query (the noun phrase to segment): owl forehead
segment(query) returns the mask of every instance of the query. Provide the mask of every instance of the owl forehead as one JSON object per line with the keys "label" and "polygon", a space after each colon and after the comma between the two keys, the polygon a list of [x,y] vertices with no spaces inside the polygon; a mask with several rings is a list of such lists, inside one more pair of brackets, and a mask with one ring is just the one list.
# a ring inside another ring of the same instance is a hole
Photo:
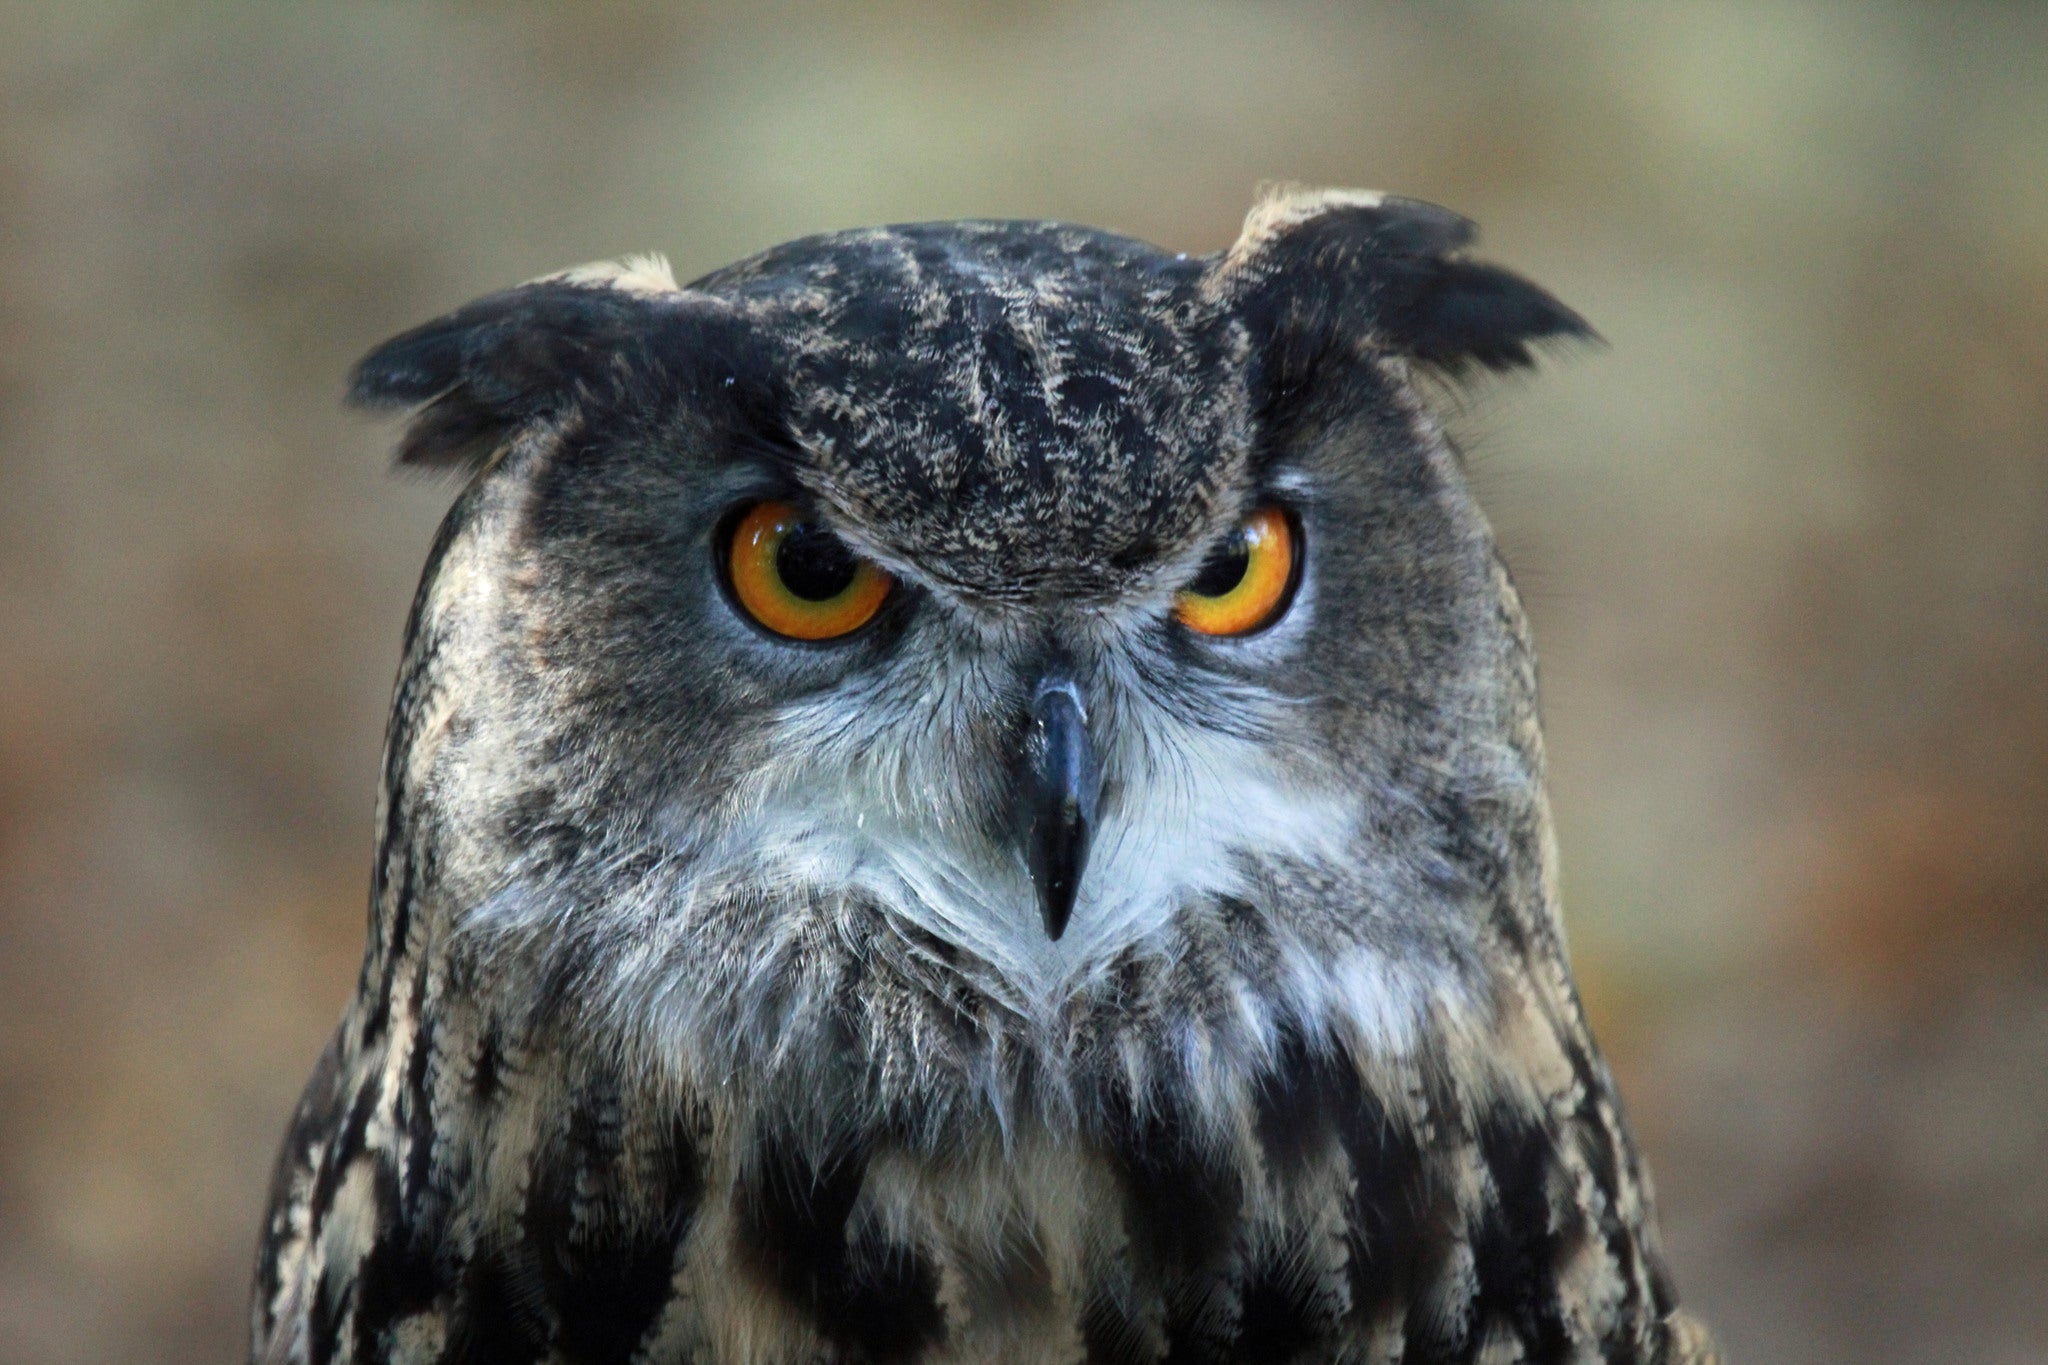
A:
{"label": "owl forehead", "polygon": [[948,223],[837,234],[780,247],[695,286],[736,300],[773,347],[785,376],[787,432],[800,453],[797,476],[861,531],[935,580],[969,596],[999,600],[1116,594],[1207,530],[1244,481],[1249,441],[1242,330],[1207,306],[1196,288],[1203,264],[1102,232],[1046,223]]}

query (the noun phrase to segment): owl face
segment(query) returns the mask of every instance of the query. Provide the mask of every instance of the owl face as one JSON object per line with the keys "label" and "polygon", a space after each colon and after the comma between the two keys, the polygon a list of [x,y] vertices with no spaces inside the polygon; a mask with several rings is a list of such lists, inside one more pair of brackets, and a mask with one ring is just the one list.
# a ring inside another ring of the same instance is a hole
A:
{"label": "owl face", "polygon": [[1414,382],[1418,369],[1525,363],[1529,340],[1584,328],[1526,282],[1458,256],[1470,230],[1442,211],[1367,195],[1272,200],[1228,254],[1197,260],[1056,223],[964,223],[857,232],[793,243],[679,289],[650,263],[576,272],[498,295],[387,344],[357,372],[359,399],[424,404],[403,457],[473,470],[423,586],[417,628],[449,659],[436,743],[413,749],[448,831],[447,928],[484,963],[524,953],[558,1005],[757,1049],[846,979],[820,963],[887,964],[892,987],[983,1002],[1050,1033],[1074,1026],[1079,1002],[1130,998],[1133,963],[1183,961],[1190,942],[1220,937],[1259,958],[1260,998],[1187,1005],[1263,1014],[1246,1028],[1269,1037],[1280,1015],[1397,1033],[1425,999],[1474,986],[1477,861],[1512,853],[1464,847],[1473,806],[1540,804],[1526,645],[1486,527]]}

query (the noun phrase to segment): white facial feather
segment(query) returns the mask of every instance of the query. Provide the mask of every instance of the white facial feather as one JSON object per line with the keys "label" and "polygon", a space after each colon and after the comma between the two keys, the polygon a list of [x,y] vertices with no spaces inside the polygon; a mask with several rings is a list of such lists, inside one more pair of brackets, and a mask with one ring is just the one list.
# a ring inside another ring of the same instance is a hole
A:
{"label": "white facial feather", "polygon": [[[786,757],[763,766],[758,783],[692,857],[701,886],[748,884],[803,894],[852,897],[887,907],[917,928],[986,962],[1010,989],[1014,1006],[1046,1025],[1128,947],[1151,945],[1170,958],[1172,921],[1188,906],[1227,897],[1260,900],[1256,869],[1278,865],[1355,866],[1361,811],[1354,796],[1307,782],[1248,724],[1234,732],[1197,723],[1146,692],[1136,669],[1103,668],[1116,689],[1102,761],[1117,798],[1105,803],[1069,926],[1058,941],[1047,936],[1022,854],[968,816],[978,796],[958,739],[973,719],[963,708],[988,704],[989,679],[947,679],[910,705],[864,709],[832,695],[785,709],[766,748]],[[1430,994],[1443,988],[1427,964],[1396,960],[1362,945],[1333,958],[1320,956],[1280,927],[1284,999],[1243,1001],[1250,1036],[1270,1039],[1280,1017],[1334,1020],[1343,1034],[1399,1049]],[[1235,700],[1250,713],[1286,707],[1286,700],[1251,690]]]}

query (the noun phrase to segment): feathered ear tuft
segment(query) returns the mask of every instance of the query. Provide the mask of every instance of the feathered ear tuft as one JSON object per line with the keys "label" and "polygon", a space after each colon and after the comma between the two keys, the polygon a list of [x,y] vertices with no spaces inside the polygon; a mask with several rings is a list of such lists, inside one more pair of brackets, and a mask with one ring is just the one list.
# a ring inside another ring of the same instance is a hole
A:
{"label": "feathered ear tuft", "polygon": [[1366,191],[1282,189],[1273,190],[1250,212],[1238,242],[1211,266],[1207,289],[1228,302],[1252,330],[1273,387],[1294,392],[1333,348],[1363,346],[1409,357],[1455,377],[1473,366],[1500,371],[1533,365],[1532,343],[1550,339],[1597,338],[1586,321],[1549,294],[1511,271],[1462,257],[1476,235],[1471,222],[1435,205]]}
{"label": "feathered ear tuft", "polygon": [[641,257],[614,264],[583,267],[488,296],[385,342],[362,359],[351,373],[347,397],[352,404],[376,409],[421,405],[398,444],[399,464],[468,472],[484,464],[512,430],[555,414],[577,395],[614,381],[644,341],[660,297],[682,297],[660,257]]}

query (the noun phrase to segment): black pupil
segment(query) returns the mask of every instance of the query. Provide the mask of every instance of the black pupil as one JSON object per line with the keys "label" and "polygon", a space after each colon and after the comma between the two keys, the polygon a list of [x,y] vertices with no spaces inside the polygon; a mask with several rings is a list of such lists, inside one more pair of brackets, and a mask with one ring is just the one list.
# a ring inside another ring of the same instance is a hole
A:
{"label": "black pupil", "polygon": [[788,590],[800,599],[816,602],[838,597],[852,582],[859,564],[841,539],[827,530],[801,522],[786,534],[777,550],[776,568]]}
{"label": "black pupil", "polygon": [[1240,530],[1210,555],[1188,590],[1202,597],[1221,597],[1233,590],[1242,582],[1249,568],[1250,550],[1249,528]]}

